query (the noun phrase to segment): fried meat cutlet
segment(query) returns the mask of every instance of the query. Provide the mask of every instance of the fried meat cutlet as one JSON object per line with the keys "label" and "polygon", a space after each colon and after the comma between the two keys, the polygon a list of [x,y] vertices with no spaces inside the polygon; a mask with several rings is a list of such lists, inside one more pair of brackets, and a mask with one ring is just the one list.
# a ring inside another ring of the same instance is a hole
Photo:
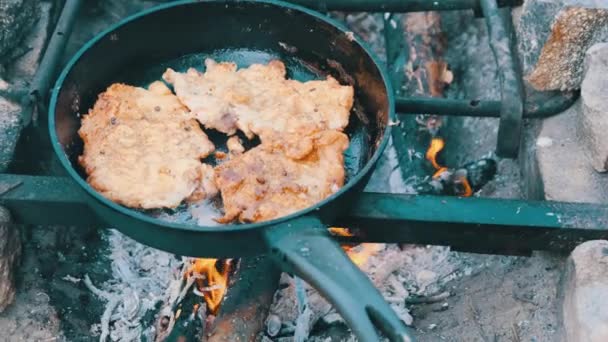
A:
{"label": "fried meat cutlet", "polygon": [[84,152],[79,158],[79,162],[85,169],[90,185],[108,199],[128,207],[145,209],[156,208],[172,208],[177,206],[184,200],[196,200],[215,195],[217,191],[214,182],[214,172],[212,167],[201,163],[201,159],[210,154],[214,147],[186,107],[171,92],[162,82],[155,82],[147,89],[121,84],[113,84],[106,91],[99,95],[98,100],[88,114],[83,116],[79,134],[84,143]]}
{"label": "fried meat cutlet", "polygon": [[309,134],[325,130],[342,130],[347,126],[354,95],[353,87],[340,85],[338,81],[329,75],[326,80],[317,80],[305,82],[286,79],[285,65],[280,61],[274,60],[265,65],[257,64],[237,70],[236,63],[226,62],[219,63],[207,58],[205,62],[206,70],[204,74],[192,68],[185,73],[180,73],[168,68],[162,78],[173,85],[176,95],[193,113],[204,126],[231,135],[240,129],[249,139],[258,134],[263,142],[269,136],[280,134],[304,133]]}
{"label": "fried meat cutlet", "polygon": [[227,223],[237,219],[241,222],[259,222],[287,215],[310,206],[335,193],[343,184],[345,179],[344,160],[343,152],[347,149],[349,142],[345,134],[335,131],[322,131],[308,138],[307,142],[308,150],[300,149],[295,153],[289,153],[289,145],[298,145],[295,143],[283,144],[279,141],[288,142],[292,139],[302,140],[302,135],[284,135],[281,140],[277,140],[272,143],[264,142],[252,149],[216,167],[215,179],[223,200],[225,215],[218,222]]}

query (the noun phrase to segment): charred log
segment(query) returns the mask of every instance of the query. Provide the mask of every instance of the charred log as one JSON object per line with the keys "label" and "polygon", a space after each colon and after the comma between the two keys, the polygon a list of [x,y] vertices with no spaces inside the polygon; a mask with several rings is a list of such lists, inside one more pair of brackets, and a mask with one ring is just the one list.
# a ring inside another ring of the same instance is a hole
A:
{"label": "charred log", "polygon": [[430,178],[416,185],[415,188],[418,194],[441,195],[469,196],[478,191],[495,176],[497,169],[497,164],[495,160],[486,158],[468,163],[457,169],[446,169]]}
{"label": "charred log", "polygon": [[21,244],[19,236],[19,232],[16,226],[10,224],[10,214],[6,208],[0,206],[0,313],[13,302],[15,295],[15,267],[18,262],[21,252]]}
{"label": "charred log", "polygon": [[[452,82],[452,73],[448,70],[448,66],[443,57],[447,45],[446,36],[442,31],[440,14],[436,12],[423,12],[421,13],[407,13],[400,17],[394,15],[385,20],[385,29],[403,39],[403,46],[387,46],[387,58],[394,63],[404,63],[404,67],[396,69],[402,77],[393,81],[398,94],[407,96],[443,97],[444,88]],[[445,119],[431,113],[420,113],[414,118],[403,118],[394,129],[392,136],[398,157],[401,174],[404,181],[413,177],[425,177],[427,173],[424,160],[412,157],[419,154],[424,155],[430,137],[438,135],[440,130],[445,124]],[[402,57],[391,56],[396,54]]]}
{"label": "charred log", "polygon": [[278,287],[281,273],[270,259],[263,256],[241,260],[235,274],[231,279],[226,297],[206,337],[206,341],[210,342],[233,341],[255,341],[257,336],[264,328],[264,322],[271,306],[274,294]]}

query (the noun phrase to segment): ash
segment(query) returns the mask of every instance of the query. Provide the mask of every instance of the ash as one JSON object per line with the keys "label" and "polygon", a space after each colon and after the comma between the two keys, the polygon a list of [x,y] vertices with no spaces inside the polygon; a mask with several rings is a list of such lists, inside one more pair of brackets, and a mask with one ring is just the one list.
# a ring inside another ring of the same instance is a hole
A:
{"label": "ash", "polygon": [[99,335],[100,342],[109,339],[113,341],[135,341],[144,339],[149,341],[153,341],[156,333],[152,323],[147,317],[151,313],[155,313],[159,304],[167,300],[171,284],[180,277],[181,261],[173,255],[141,244],[114,230],[110,230],[102,235],[107,242],[112,274],[111,278],[98,287],[94,285],[88,275],[82,280],[89,290],[106,303],[104,312],[100,319],[100,323],[94,324],[91,328],[92,334]]}

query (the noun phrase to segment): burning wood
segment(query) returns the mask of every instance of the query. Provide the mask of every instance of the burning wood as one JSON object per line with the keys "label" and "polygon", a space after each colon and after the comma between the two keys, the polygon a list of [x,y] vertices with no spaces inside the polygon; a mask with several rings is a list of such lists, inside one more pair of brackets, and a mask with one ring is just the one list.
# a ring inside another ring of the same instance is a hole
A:
{"label": "burning wood", "polygon": [[444,168],[438,171],[430,178],[416,185],[415,188],[418,194],[445,195],[451,195],[467,197],[478,191],[493,178],[496,173],[497,165],[494,159],[484,158],[482,159],[468,163],[457,169]]}
{"label": "burning wood", "polygon": [[[369,258],[383,250],[386,246],[384,244],[374,243],[362,243],[355,246],[344,244],[343,243],[342,247],[353,263],[360,267],[364,266],[369,259]],[[354,236],[348,228],[331,227],[329,230],[332,235],[339,236]]]}
{"label": "burning wood", "polygon": [[173,279],[166,292],[166,298],[157,319],[156,326],[156,335],[155,342],[200,339],[196,337],[204,333],[219,310],[227,290],[228,281],[233,271],[233,260],[229,259],[222,260],[216,259],[192,258],[183,258],[181,268],[177,277]]}
{"label": "burning wood", "polygon": [[207,308],[211,314],[216,314],[219,307],[225,294],[232,266],[232,260],[228,259],[221,261],[217,259],[207,259],[199,258],[191,260],[191,264],[184,276],[185,281],[192,277],[195,281],[197,286],[193,288],[193,293],[204,298]]}
{"label": "burning wood", "polygon": [[207,336],[207,342],[254,341],[259,332],[263,330],[264,322],[266,318],[276,290],[279,284],[280,272],[271,260],[265,257],[259,257],[241,260],[235,274],[239,275],[230,280],[229,292],[221,306]]}
{"label": "burning wood", "polygon": [[228,341],[253,341],[261,330],[277,287],[280,273],[270,261],[263,257],[237,261],[229,259],[224,260],[218,259],[185,258],[180,273],[168,290],[169,296],[159,314],[156,324],[157,332],[156,341],[207,341],[211,342]]}
{"label": "burning wood", "polygon": [[479,190],[489,181],[493,178],[496,172],[496,162],[492,159],[486,158],[473,162],[467,164],[457,169],[450,169],[439,164],[438,160],[438,156],[445,146],[445,141],[440,137],[433,137],[426,153],[426,158],[436,170],[431,179],[423,182],[414,187],[419,194],[453,195],[464,197],[470,197],[475,192]]}

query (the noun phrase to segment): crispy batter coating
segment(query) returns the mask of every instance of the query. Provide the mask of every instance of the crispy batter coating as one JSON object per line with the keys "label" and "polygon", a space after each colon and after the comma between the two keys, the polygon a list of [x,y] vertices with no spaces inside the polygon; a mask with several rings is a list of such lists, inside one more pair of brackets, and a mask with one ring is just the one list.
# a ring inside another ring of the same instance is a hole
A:
{"label": "crispy batter coating", "polygon": [[271,143],[265,142],[241,155],[235,157],[217,167],[215,175],[216,183],[221,191],[225,215],[217,221],[225,224],[236,219],[242,222],[259,222],[287,215],[310,206],[333,194],[343,185],[345,177],[343,152],[347,149],[349,141],[345,134],[335,131],[323,131],[306,138],[308,150],[298,149],[297,153],[289,153],[290,145],[297,145],[294,140],[301,141],[303,137],[299,135],[284,135],[281,140],[275,140]]}
{"label": "crispy batter coating", "polygon": [[78,158],[88,176],[87,181],[104,196],[113,201],[132,208],[170,208],[178,206],[184,199],[197,200],[217,194],[212,167],[201,163],[201,159],[210,154],[215,148],[190,113],[162,82],[155,82],[147,89],[121,84],[113,84],[99,97],[93,108],[82,119],[82,124],[79,133],[84,142],[84,154]]}
{"label": "crispy batter coating", "polygon": [[180,73],[168,68],[162,78],[173,85],[176,95],[193,113],[200,122],[207,127],[232,135],[238,130],[243,131],[249,139],[258,134],[262,141],[277,134],[310,133],[326,130],[343,130],[348,124],[350,111],[353,104],[354,91],[351,86],[343,86],[329,75],[326,80],[302,82],[286,79],[285,65],[280,61],[274,60],[265,65],[257,64],[238,70],[235,63],[225,62],[219,63],[207,58],[205,62],[206,70],[203,74],[191,68],[185,73]]}

